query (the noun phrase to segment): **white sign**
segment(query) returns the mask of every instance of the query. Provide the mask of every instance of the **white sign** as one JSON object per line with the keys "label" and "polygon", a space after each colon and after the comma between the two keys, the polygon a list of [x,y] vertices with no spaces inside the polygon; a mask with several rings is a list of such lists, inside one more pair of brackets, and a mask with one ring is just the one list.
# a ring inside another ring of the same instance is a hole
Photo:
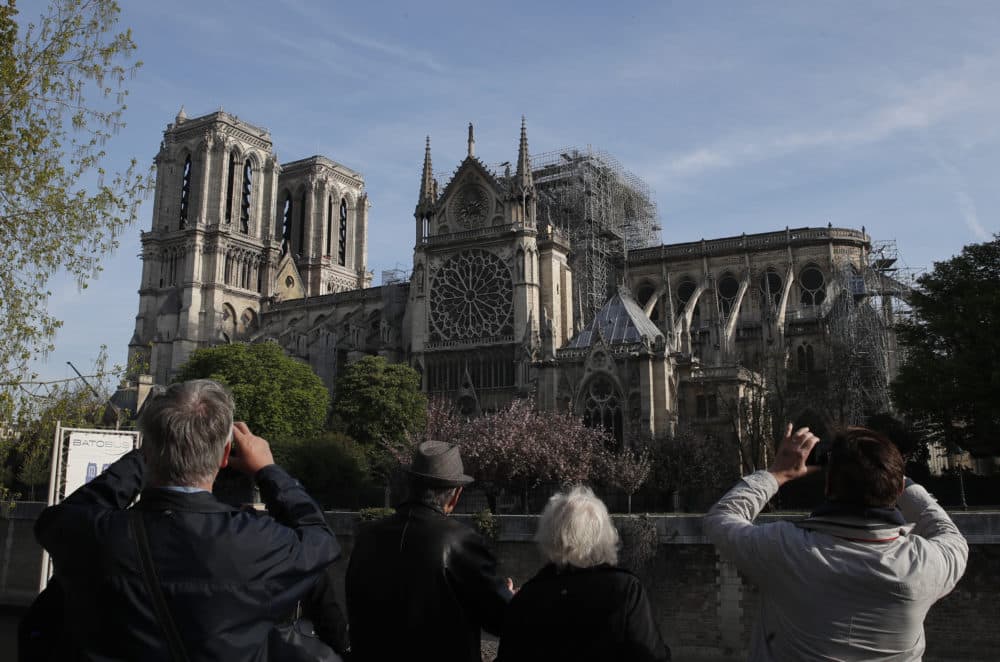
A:
{"label": "white sign", "polygon": [[138,433],[127,431],[95,430],[71,430],[65,443],[67,448],[65,471],[65,487],[62,496],[67,496],[102,473],[110,465],[135,448],[137,444]]}

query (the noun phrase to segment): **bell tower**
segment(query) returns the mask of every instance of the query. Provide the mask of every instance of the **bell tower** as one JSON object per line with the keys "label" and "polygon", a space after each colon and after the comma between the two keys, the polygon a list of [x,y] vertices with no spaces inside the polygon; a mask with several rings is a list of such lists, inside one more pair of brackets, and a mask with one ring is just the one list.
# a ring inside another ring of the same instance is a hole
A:
{"label": "bell tower", "polygon": [[233,341],[258,328],[261,303],[269,294],[281,248],[272,216],[280,170],[268,130],[249,124],[221,110],[199,118],[188,118],[183,108],[167,127],[155,160],[157,172],[151,227],[141,235],[143,268],[139,292],[140,301],[134,334],[129,344],[130,361],[145,362],[156,383],[166,384],[194,349],[215,342]]}

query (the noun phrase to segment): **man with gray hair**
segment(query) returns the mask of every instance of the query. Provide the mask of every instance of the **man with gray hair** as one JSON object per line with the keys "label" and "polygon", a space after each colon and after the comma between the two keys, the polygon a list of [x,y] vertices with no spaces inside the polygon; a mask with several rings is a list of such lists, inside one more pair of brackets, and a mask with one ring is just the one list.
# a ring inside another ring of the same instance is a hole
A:
{"label": "man with gray hair", "polygon": [[512,595],[512,582],[496,577],[496,561],[477,532],[449,518],[459,500],[463,487],[474,480],[465,474],[458,447],[439,441],[428,441],[419,445],[412,464],[405,468],[409,478],[409,499],[390,517],[363,526],[359,532],[346,575],[346,597],[351,629],[352,659],[358,662],[377,662],[397,660],[434,660],[438,662],[480,662],[480,629],[499,635],[506,606]]}
{"label": "man with gray hair", "polygon": [[[56,573],[65,589],[68,630],[83,659],[118,660],[265,660],[267,638],[275,623],[292,611],[300,597],[308,591],[321,571],[335,559],[340,549],[318,506],[295,480],[275,464],[267,441],[252,434],[244,422],[233,423],[233,399],[224,387],[209,379],[175,384],[149,397],[138,417],[144,443],[58,505],[46,509],[35,524],[36,537],[52,556]],[[229,465],[256,481],[269,514],[241,511],[217,500],[210,491],[219,469]]]}

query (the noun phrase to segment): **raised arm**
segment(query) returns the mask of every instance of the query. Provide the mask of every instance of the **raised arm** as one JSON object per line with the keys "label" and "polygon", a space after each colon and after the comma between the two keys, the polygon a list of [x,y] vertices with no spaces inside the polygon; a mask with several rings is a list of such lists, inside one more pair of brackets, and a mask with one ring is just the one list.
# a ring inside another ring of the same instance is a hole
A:
{"label": "raised arm", "polygon": [[745,477],[715,504],[703,519],[703,530],[705,534],[723,556],[733,561],[743,571],[755,579],[766,575],[769,565],[770,549],[777,542],[776,538],[752,523],[767,502],[775,495],[782,484],[814,472],[818,467],[806,466],[806,460],[819,439],[804,427],[793,433],[790,423],[769,470],[761,470]]}
{"label": "raised arm", "polygon": [[968,556],[968,543],[947,513],[924,487],[907,479],[907,485],[897,504],[905,518],[915,525],[910,534],[925,538],[928,543],[925,553],[938,555],[939,563],[928,565],[939,570],[935,578],[923,577],[927,581],[934,581],[939,588],[939,598],[951,591],[964,574]]}

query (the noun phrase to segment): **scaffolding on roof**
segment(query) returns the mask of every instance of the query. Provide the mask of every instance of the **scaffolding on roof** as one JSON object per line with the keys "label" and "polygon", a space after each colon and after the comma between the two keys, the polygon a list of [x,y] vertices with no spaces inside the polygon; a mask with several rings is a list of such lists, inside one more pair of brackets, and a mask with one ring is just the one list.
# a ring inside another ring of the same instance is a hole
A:
{"label": "scaffolding on roof", "polygon": [[658,223],[656,205],[649,186],[635,174],[627,170],[611,155],[589,147],[585,149],[569,148],[531,156],[533,177],[537,198],[537,216],[539,224],[550,224],[562,230],[570,238],[572,249],[571,266],[574,276],[574,323],[577,330],[591,321],[607,300],[616,284],[614,280],[614,264],[616,259],[626,257],[628,251],[659,244],[661,228]]}

